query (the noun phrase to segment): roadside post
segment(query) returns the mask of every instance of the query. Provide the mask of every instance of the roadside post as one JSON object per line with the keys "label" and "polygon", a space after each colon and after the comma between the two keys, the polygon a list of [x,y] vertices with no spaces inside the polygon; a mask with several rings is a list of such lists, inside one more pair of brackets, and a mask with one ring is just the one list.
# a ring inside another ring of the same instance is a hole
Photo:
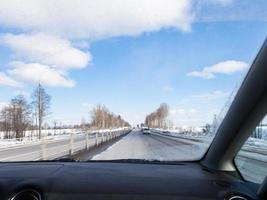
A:
{"label": "roadside post", "polygon": [[72,155],[73,153],[73,133],[70,133],[70,144],[69,155]]}
{"label": "roadside post", "polygon": [[89,133],[87,132],[85,132],[86,140],[86,150],[90,149],[89,148]]}
{"label": "roadside post", "polygon": [[45,132],[43,136],[42,134],[41,145],[41,158],[42,160],[46,160],[47,159],[46,144],[46,140],[45,136],[46,138]]}

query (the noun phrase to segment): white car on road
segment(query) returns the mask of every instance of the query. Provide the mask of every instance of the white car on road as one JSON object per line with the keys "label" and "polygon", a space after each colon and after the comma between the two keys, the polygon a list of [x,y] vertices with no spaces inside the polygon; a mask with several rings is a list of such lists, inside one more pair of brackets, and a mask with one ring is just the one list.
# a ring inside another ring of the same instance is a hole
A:
{"label": "white car on road", "polygon": [[146,128],[142,128],[142,130],[141,130],[143,134],[150,134],[151,133],[149,128],[145,127]]}

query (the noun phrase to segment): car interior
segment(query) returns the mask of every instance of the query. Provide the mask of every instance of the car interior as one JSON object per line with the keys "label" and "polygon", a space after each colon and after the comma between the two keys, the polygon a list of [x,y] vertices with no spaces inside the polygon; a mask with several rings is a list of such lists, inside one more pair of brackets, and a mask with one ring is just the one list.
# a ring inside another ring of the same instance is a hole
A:
{"label": "car interior", "polygon": [[91,200],[104,199],[123,199],[128,200],[135,199],[141,200],[156,199],[211,200],[267,200],[267,178],[261,183],[254,183],[244,179],[235,162],[235,158],[241,148],[259,122],[267,114],[267,42],[265,41],[235,97],[225,117],[217,131],[215,138],[208,150],[201,160],[192,162],[180,161],[166,161],[164,162],[140,160],[133,161],[121,160],[111,160],[78,162],[71,162],[65,160],[27,162],[8,162],[0,163],[0,197],[4,200],[68,200],[72,199],[76,200],[85,199]]}

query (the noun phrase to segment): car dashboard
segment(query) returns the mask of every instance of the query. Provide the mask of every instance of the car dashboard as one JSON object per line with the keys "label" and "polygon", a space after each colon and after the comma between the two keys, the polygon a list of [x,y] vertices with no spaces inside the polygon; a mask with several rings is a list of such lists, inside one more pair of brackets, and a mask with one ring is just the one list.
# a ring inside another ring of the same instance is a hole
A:
{"label": "car dashboard", "polygon": [[0,166],[0,193],[1,199],[12,200],[24,199],[31,200],[66,200],[73,199],[77,200],[82,199],[125,199],[129,200],[134,199],[151,199],[155,200],[159,199],[210,200],[256,200],[255,191],[251,191],[251,184],[240,179],[237,174],[212,171],[202,166],[196,162],[185,162],[173,164],[133,163],[102,162],[81,162],[77,163],[65,162],[40,162],[10,163],[2,163]]}

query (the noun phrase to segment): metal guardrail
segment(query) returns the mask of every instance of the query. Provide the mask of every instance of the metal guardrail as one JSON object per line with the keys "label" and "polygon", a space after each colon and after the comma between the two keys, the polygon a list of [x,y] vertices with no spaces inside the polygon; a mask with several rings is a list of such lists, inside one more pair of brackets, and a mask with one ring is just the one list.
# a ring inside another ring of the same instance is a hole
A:
{"label": "metal guardrail", "polygon": [[66,136],[62,137],[62,139],[58,138],[54,141],[51,136],[45,137],[38,141],[34,141],[33,143],[29,143],[22,145],[14,146],[0,149],[0,161],[4,162],[11,161],[21,161],[44,160],[49,160],[58,158],[63,157],[70,156],[84,150],[91,150],[89,149],[95,146],[99,146],[102,143],[110,141],[114,139],[123,135],[127,134],[132,129],[126,128],[119,129],[110,130],[102,131],[102,130],[91,132],[83,132],[78,134],[76,133],[71,133]]}
{"label": "metal guardrail", "polygon": [[203,138],[198,137],[192,138],[194,137],[188,137],[187,135],[187,137],[180,135],[173,135],[169,133],[168,134],[163,132],[163,131],[152,129],[151,130],[152,133],[159,134],[161,136],[165,136],[170,138],[174,138],[181,139],[189,140],[202,143],[204,142]]}

